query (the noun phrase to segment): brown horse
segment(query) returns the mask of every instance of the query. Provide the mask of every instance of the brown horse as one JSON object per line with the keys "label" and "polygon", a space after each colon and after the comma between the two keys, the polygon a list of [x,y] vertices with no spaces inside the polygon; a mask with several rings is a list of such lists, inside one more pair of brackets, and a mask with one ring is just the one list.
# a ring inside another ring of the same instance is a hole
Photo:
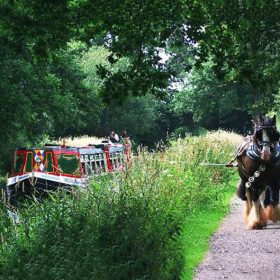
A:
{"label": "brown horse", "polygon": [[280,158],[279,133],[276,128],[276,117],[271,118],[260,115],[258,120],[255,124],[255,130],[253,135],[245,138],[243,143],[239,148],[237,153],[238,169],[240,177],[237,194],[241,199],[246,201],[245,219],[249,229],[261,229],[267,225],[268,220],[275,222],[280,219],[279,195],[280,181]]}

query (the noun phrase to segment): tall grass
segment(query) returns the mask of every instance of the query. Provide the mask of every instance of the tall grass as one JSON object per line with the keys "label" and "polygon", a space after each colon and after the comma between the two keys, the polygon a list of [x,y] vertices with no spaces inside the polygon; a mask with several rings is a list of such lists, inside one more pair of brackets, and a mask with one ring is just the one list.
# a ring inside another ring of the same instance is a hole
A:
{"label": "tall grass", "polygon": [[65,140],[66,145],[71,146],[86,146],[90,144],[98,144],[102,142],[106,138],[100,138],[92,136],[87,136],[85,135],[83,136],[71,138],[70,137],[61,139],[58,140],[59,143],[63,143],[63,140]]}
{"label": "tall grass", "polygon": [[55,139],[47,137],[45,137],[41,143],[38,143],[38,146],[42,146],[46,143],[55,143],[61,145],[71,146],[78,147],[87,146],[90,144],[99,144],[104,140],[106,140],[106,138],[100,138],[93,136],[83,135],[85,136],[73,137],[67,137]]}
{"label": "tall grass", "polygon": [[231,134],[219,132],[201,137],[193,137],[171,143],[170,147],[164,152],[152,154],[142,150],[135,159],[133,166],[126,172],[112,176],[102,176],[95,179],[86,192],[77,190],[70,195],[65,192],[58,192],[42,203],[35,202],[19,211],[19,223],[15,223],[13,219],[7,217],[4,205],[0,206],[0,279],[123,279],[180,279],[185,265],[185,254],[189,251],[185,248],[186,218],[194,216],[197,211],[205,212],[214,209],[228,208],[225,201],[233,171],[225,168],[218,169],[200,165],[201,162],[227,162],[236,148],[231,142]]}

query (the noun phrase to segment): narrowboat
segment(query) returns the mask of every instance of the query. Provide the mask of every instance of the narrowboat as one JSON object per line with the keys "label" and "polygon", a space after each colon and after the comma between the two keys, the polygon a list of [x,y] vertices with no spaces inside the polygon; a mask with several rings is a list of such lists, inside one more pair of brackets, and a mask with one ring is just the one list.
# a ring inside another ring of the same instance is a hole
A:
{"label": "narrowboat", "polygon": [[8,177],[6,190],[7,197],[11,197],[14,192],[28,193],[32,189],[42,189],[47,190],[62,186],[66,186],[86,187],[91,177],[116,172],[120,172],[126,169],[129,158],[129,154],[130,146],[123,144],[112,144],[107,142],[100,144],[92,144],[82,147],[73,147],[62,145],[47,144],[40,148],[16,148],[14,155],[14,162],[12,170]]}

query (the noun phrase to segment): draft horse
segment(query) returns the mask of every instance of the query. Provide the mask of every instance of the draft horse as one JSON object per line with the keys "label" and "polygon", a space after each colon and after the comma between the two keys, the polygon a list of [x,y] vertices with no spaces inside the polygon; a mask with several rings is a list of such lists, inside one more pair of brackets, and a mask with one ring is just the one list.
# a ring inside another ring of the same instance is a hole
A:
{"label": "draft horse", "polygon": [[279,139],[280,135],[276,127],[276,116],[269,118],[260,114],[257,122],[254,122],[255,126],[253,135],[246,137],[238,149],[237,154],[238,170],[240,179],[237,191],[237,195],[243,200],[246,201],[245,216],[246,223],[249,229],[260,229],[266,226],[269,219],[270,221],[277,222],[280,218],[279,196],[280,182],[280,152]]}

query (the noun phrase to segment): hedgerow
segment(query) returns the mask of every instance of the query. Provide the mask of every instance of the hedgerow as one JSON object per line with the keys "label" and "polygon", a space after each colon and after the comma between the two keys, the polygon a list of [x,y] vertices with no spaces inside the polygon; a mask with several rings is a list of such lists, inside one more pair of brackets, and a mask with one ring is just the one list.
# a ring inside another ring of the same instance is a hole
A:
{"label": "hedgerow", "polygon": [[184,246],[182,237],[185,218],[198,211],[227,207],[224,202],[224,197],[233,173],[227,168],[216,169],[200,165],[201,162],[223,162],[229,159],[236,146],[228,139],[232,134],[227,134],[226,140],[219,133],[218,140],[211,135],[203,137],[193,137],[173,142],[165,152],[156,153],[140,152],[133,164],[127,171],[113,176],[101,176],[94,179],[86,191],[76,190],[69,193],[62,191],[50,195],[50,198],[42,202],[29,203],[19,209],[17,220],[7,216],[5,206],[1,203],[0,214],[0,279],[102,279],[106,280],[145,279],[180,279],[184,264]]}

